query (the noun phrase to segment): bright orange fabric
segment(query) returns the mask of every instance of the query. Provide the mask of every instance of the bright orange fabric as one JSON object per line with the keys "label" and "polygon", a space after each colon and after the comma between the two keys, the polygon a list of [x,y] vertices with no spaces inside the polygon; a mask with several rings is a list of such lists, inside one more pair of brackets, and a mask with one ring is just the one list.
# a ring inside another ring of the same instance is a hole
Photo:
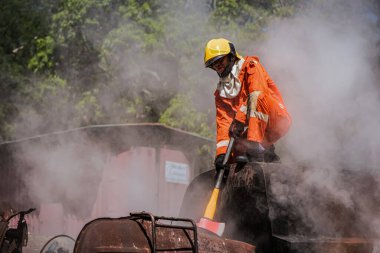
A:
{"label": "bright orange fabric", "polygon": [[259,62],[259,57],[244,57],[245,61],[239,74],[239,79],[242,85],[240,92],[235,98],[224,98],[220,96],[218,90],[215,91],[216,116],[217,134],[217,144],[216,155],[222,154],[226,152],[229,139],[229,128],[234,118],[243,123],[248,127],[247,136],[247,140],[254,141],[261,143],[264,147],[268,147],[287,133],[291,124],[291,117],[285,108],[283,100],[279,90],[264,68]]}

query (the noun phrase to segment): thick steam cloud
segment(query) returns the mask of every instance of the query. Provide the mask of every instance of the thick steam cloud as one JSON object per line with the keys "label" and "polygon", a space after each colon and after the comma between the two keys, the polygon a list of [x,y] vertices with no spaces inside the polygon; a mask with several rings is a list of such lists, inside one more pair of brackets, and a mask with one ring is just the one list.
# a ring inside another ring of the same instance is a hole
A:
{"label": "thick steam cloud", "polygon": [[374,154],[380,150],[380,136],[377,130],[377,124],[380,120],[380,114],[376,112],[380,104],[380,88],[378,84],[379,71],[377,66],[379,32],[368,17],[372,13],[368,5],[366,9],[362,3],[339,1],[317,5],[312,5],[294,18],[286,21],[278,21],[270,27],[267,40],[262,47],[262,54],[280,88],[284,94],[287,105],[293,117],[293,127],[285,141],[286,149],[298,160],[312,160],[313,162],[359,164],[364,162],[368,165],[374,165],[379,163],[378,157]]}
{"label": "thick steam cloud", "polygon": [[[354,1],[323,1],[317,4],[311,4],[305,9],[293,18],[286,20],[278,20],[268,27],[267,39],[260,47],[258,54],[262,56],[263,62],[283,93],[286,105],[293,117],[293,126],[287,136],[278,143],[284,161],[295,166],[302,164],[308,169],[303,175],[297,175],[299,181],[280,182],[276,185],[272,183],[273,191],[278,199],[287,203],[310,225],[312,231],[329,235],[357,235],[361,233],[369,236],[380,235],[378,225],[380,220],[378,204],[380,193],[380,172],[378,166],[380,162],[380,136],[379,131],[380,115],[378,111],[380,104],[379,67],[378,63],[380,38],[376,16],[373,12],[374,7],[366,3]],[[343,209],[341,221],[337,222],[336,215]],[[352,228],[346,228],[349,222]]]}

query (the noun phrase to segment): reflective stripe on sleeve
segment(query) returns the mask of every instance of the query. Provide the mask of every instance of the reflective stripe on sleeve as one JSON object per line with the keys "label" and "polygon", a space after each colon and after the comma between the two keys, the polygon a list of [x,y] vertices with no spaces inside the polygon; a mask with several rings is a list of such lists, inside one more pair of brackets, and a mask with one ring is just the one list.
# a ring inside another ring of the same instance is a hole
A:
{"label": "reflective stripe on sleeve", "polygon": [[268,123],[269,115],[257,111],[257,104],[258,98],[262,91],[255,91],[251,93],[250,94],[250,113],[250,117],[254,117],[264,121]]}
{"label": "reflective stripe on sleeve", "polygon": [[219,142],[216,144],[217,149],[218,148],[223,147],[225,146],[228,146],[229,142],[229,140],[223,140]]}
{"label": "reflective stripe on sleeve", "polygon": [[267,122],[268,122],[269,118],[270,117],[266,114],[259,112],[255,111],[251,111],[250,113],[250,117],[254,117],[264,121]]}
{"label": "reflective stripe on sleeve", "polygon": [[255,91],[249,94],[250,109],[252,111],[250,112],[258,110],[257,109],[257,102],[258,98],[261,93],[261,91]]}

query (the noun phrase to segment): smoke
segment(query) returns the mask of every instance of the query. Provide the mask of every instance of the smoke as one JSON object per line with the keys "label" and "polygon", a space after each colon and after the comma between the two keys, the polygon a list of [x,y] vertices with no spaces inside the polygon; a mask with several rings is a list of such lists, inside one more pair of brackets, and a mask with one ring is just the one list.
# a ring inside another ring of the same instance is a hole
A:
{"label": "smoke", "polygon": [[93,144],[85,135],[72,132],[70,138],[64,135],[54,137],[52,136],[35,141],[25,142],[21,144],[15,152],[15,158],[18,162],[20,175],[22,176],[24,185],[31,202],[37,204],[62,202],[65,206],[65,212],[78,215],[80,217],[86,217],[91,211],[94,196],[93,192],[97,190],[96,185],[99,184],[101,172],[110,154]]}
{"label": "smoke", "polygon": [[[296,167],[305,166],[304,174],[297,176],[300,181],[292,181],[272,183],[272,189],[279,200],[286,202],[309,223],[313,232],[331,235],[362,234],[380,236],[378,225],[380,218],[378,204],[380,193],[380,172],[378,168],[380,161],[380,137],[378,125],[380,121],[380,88],[378,79],[380,75],[378,60],[379,56],[379,42],[380,38],[378,18],[374,12],[378,6],[362,1],[336,1],[311,2],[295,16],[289,19],[277,20],[268,26],[267,38],[262,45],[248,45],[248,50],[257,52],[269,73],[276,82],[284,97],[285,103],[293,118],[292,130],[277,144],[284,163]],[[348,224],[353,227],[347,229]]]}
{"label": "smoke", "polygon": [[[198,63],[202,57],[202,49],[196,51],[200,53],[194,56],[188,52],[178,56],[174,54],[181,51],[181,45],[177,42],[182,40],[184,49],[194,51],[187,43],[197,44],[185,28],[194,24],[185,21],[179,10],[162,29],[152,26],[153,34],[143,33],[144,29],[136,22],[112,13],[103,13],[110,16],[110,24],[104,24],[100,30],[90,25],[80,27],[83,35],[95,49],[103,52],[97,70],[106,72],[107,76],[98,75],[98,79],[87,76],[93,66],[86,66],[86,71],[71,83],[56,76],[44,78],[35,76],[30,78],[30,85],[25,92],[32,95],[31,101],[22,101],[15,97],[20,114],[14,121],[14,135],[15,139],[58,131],[96,123],[157,122],[161,112],[168,106],[169,99],[177,92],[187,90],[182,83],[189,80],[180,80],[178,76],[191,76],[194,69],[204,69]],[[38,144],[25,142],[17,152],[17,160],[23,163],[20,173],[31,201],[35,203],[47,203],[61,201],[67,203],[64,210],[85,217],[89,214],[90,204],[94,201],[88,198],[94,195],[94,186],[98,185],[110,151],[101,147],[81,131],[77,131],[74,138],[58,137],[57,143],[45,143],[44,139]],[[148,36],[162,38],[169,29],[176,29],[176,37],[166,36],[165,41],[150,41]],[[78,74],[66,64],[67,69],[61,69],[59,73],[68,73],[72,76]],[[207,13],[196,11],[201,18],[196,21],[201,23]],[[94,87],[98,88],[84,93],[80,87]],[[171,50],[163,50],[164,44],[176,46]],[[192,62],[182,70],[183,61]],[[107,31],[103,28],[111,25],[115,26]],[[175,6],[165,10],[174,12]],[[70,51],[66,52],[64,56],[70,58]],[[142,138],[134,136],[129,139]],[[189,12],[189,8],[181,11]],[[162,32],[161,36],[154,33]],[[197,62],[193,65],[195,57]],[[198,81],[193,82],[201,85]],[[174,39],[176,43],[171,43]]]}
{"label": "smoke", "polygon": [[[238,51],[258,55],[271,76],[276,82],[283,95],[287,107],[293,118],[293,124],[290,131],[278,144],[277,148],[284,164],[304,165],[308,168],[303,175],[297,175],[297,182],[280,182],[272,189],[279,201],[294,207],[310,225],[315,232],[329,230],[327,234],[343,234],[339,226],[325,227],[334,217],[324,212],[324,205],[315,205],[316,201],[326,201],[342,206],[347,210],[345,218],[358,217],[362,230],[369,227],[374,234],[379,235],[380,213],[374,199],[380,199],[380,178],[377,166],[380,162],[380,135],[378,131],[380,100],[378,53],[379,30],[376,18],[370,5],[362,2],[337,0],[309,4],[294,17],[275,21],[268,26],[265,42],[258,44],[241,45],[236,41]],[[158,112],[167,106],[167,97],[176,92],[189,90],[194,93],[194,104],[203,111],[213,110],[213,85],[217,80],[216,74],[202,67],[203,47],[207,40],[217,35],[205,35],[204,25],[209,14],[197,5],[183,11],[174,12],[171,21],[165,24],[164,31],[175,30],[176,37],[166,37],[157,43],[157,48],[142,54],[142,42],[135,38],[126,44],[98,43],[101,39],[97,36],[93,46],[105,49],[106,54],[102,56],[101,68],[113,77],[99,88],[98,102],[103,106],[105,123],[111,123],[147,120],[135,115],[147,115],[146,107],[136,106],[145,104],[133,98],[141,98],[150,105],[153,111]],[[78,189],[78,185],[90,185],[99,183],[100,178],[88,178],[85,170],[96,170],[100,175],[108,157],[107,150],[99,149],[85,136],[78,136],[72,141],[59,141],[57,146],[24,146],[18,156],[33,169],[24,173],[25,183],[31,197],[38,202],[68,199],[74,212],[87,214],[89,210],[81,210],[92,190],[84,188]],[[70,94],[65,89],[54,96],[49,93],[43,95],[41,107],[49,111],[46,118],[25,110],[18,124],[18,137],[32,131],[45,132],[51,129],[59,129],[66,119],[71,117],[76,108],[70,98],[78,98],[81,94]],[[126,23],[113,33],[100,34],[107,41],[128,32],[131,24],[128,20],[122,20]],[[171,54],[163,54],[159,46],[176,45]],[[55,104],[62,96],[67,97],[67,104]],[[97,32],[90,29],[83,31],[89,38]],[[343,174],[341,168],[356,172]],[[226,38],[233,40],[232,36],[226,31]],[[317,192],[319,197],[308,198]],[[86,112],[96,112],[96,107]],[[183,87],[185,83],[193,88]]]}
{"label": "smoke", "polygon": [[312,5],[292,19],[278,21],[269,27],[268,38],[260,48],[266,66],[270,66],[270,72],[285,96],[285,100],[294,120],[292,129],[285,141],[286,149],[298,160],[311,160],[315,162],[341,163],[342,161],[356,165],[361,161],[365,161],[366,165],[376,165],[380,161],[372,154],[380,150],[379,140],[380,136],[377,130],[380,115],[376,113],[379,103],[380,88],[377,81],[379,75],[377,62],[379,34],[377,27],[366,18],[371,12],[370,6],[362,3],[335,1],[328,3]]}

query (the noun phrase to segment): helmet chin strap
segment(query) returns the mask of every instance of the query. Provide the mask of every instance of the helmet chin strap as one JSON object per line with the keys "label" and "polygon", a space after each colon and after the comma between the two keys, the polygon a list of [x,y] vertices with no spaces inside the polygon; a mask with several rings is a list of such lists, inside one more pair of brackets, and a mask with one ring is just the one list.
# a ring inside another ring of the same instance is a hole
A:
{"label": "helmet chin strap", "polygon": [[231,53],[229,56],[229,62],[225,69],[224,70],[220,75],[218,72],[219,77],[222,78],[226,77],[231,71],[233,66],[235,62],[235,58]]}

